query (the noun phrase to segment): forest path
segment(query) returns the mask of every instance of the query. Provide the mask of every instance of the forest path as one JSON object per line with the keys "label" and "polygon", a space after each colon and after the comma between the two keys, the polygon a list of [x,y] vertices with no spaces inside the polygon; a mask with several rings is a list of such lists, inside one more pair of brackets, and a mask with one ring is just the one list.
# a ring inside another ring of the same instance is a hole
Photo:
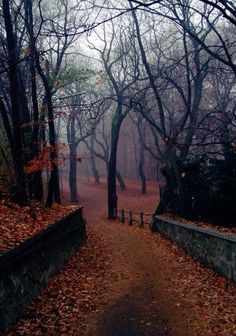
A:
{"label": "forest path", "polygon": [[[151,233],[147,226],[142,229],[137,226],[128,226],[127,221],[124,225],[117,221],[107,221],[106,216],[106,184],[86,184],[79,182],[81,202],[84,206],[84,216],[87,221],[87,230],[88,236],[87,243],[81,247],[56,276],[54,276],[28,308],[17,323],[5,336],[68,336],[226,336],[236,336],[236,286],[202,265],[183,252],[183,250],[160,235]],[[157,203],[157,185],[148,185],[148,195],[140,195],[138,182],[128,182],[128,191],[118,193],[120,208],[152,212]],[[64,193],[66,203],[68,201],[68,193]]]}
{"label": "forest path", "polygon": [[[86,331],[84,335],[105,336],[144,336],[191,335],[184,322],[184,316],[187,312],[183,304],[179,304],[173,295],[169,294],[171,283],[171,278],[166,261],[162,259],[163,247],[157,243],[148,229],[141,229],[137,227],[128,227],[127,223],[123,225],[117,221],[107,221],[106,216],[106,191],[103,185],[97,186],[92,185],[80,185],[81,202],[84,206],[84,216],[87,221],[88,232],[100,236],[107,241],[112,254],[112,263],[110,271],[113,275],[109,280],[108,286],[103,298],[103,304],[98,313],[88,318]],[[147,196],[141,196],[139,191],[132,187],[127,192],[119,193],[119,204],[126,209],[143,210],[149,211],[154,208],[157,201],[157,191],[152,188]]]}

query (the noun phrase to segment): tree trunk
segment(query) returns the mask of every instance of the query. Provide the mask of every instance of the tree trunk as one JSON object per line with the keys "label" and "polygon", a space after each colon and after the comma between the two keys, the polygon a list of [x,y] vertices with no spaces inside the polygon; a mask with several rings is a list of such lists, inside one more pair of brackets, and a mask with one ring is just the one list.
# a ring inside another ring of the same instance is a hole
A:
{"label": "tree trunk", "polygon": [[19,87],[18,75],[17,66],[18,62],[16,53],[17,47],[13,30],[12,21],[10,10],[9,0],[3,0],[2,5],[4,21],[6,32],[6,36],[8,55],[8,63],[9,69],[8,73],[10,85],[11,112],[12,117],[13,133],[14,142],[12,150],[12,154],[16,179],[16,199],[19,203],[23,204],[27,204],[27,197],[25,179],[24,169],[23,148],[21,129],[21,123],[20,118],[21,112],[21,108],[19,97],[20,88]]}
{"label": "tree trunk", "polygon": [[118,171],[116,171],[116,177],[118,182],[120,186],[120,188],[123,192],[124,191],[126,190],[126,186],[123,178],[120,172]]}
{"label": "tree trunk", "polygon": [[79,142],[76,142],[76,128],[75,130],[76,116],[73,110],[68,120],[67,129],[67,137],[69,145],[70,152],[70,156],[69,177],[70,197],[71,202],[78,202],[77,180],[77,152],[76,152]]}
{"label": "tree trunk", "polygon": [[100,177],[97,169],[96,164],[95,158],[92,152],[91,153],[91,166],[92,172],[94,176],[95,183],[98,184],[100,183]]}
{"label": "tree trunk", "polygon": [[[55,165],[53,165],[53,169],[52,169],[49,181],[48,193],[46,203],[46,207],[51,207],[53,203],[53,200],[55,200],[55,202],[60,203],[60,193],[59,178],[59,174],[58,167]],[[58,182],[58,186],[57,184]]]}
{"label": "tree trunk", "polygon": [[[49,139],[50,145],[52,149],[50,153],[51,164],[52,168],[49,183],[48,194],[46,203],[46,207],[52,207],[53,200],[57,203],[61,203],[60,188],[59,176],[59,172],[57,164],[57,156],[56,139],[53,110],[52,97],[51,87],[48,82],[49,73],[47,77],[40,66],[39,55],[37,55],[36,60],[36,64],[38,72],[41,78],[44,85],[45,93],[45,100],[47,104],[48,119],[49,133]],[[46,62],[47,73],[49,65],[47,61]]]}
{"label": "tree trunk", "polygon": [[142,194],[146,194],[147,193],[146,184],[146,176],[144,168],[145,160],[145,151],[146,131],[146,125],[144,124],[141,116],[139,116],[137,125],[139,137],[139,160],[138,169],[139,175],[141,182],[141,190]]}
{"label": "tree trunk", "polygon": [[159,185],[160,197],[160,201],[155,212],[158,215],[173,210],[173,208],[175,201],[176,179],[174,178],[172,169],[169,167],[164,167],[166,168],[162,168],[162,173],[165,178],[166,182],[166,186],[164,187],[160,187]]}
{"label": "tree trunk", "polygon": [[140,141],[140,152],[139,169],[139,174],[141,182],[141,190],[142,194],[146,194],[147,193],[146,186],[146,177],[144,169],[144,147],[142,141]]}
{"label": "tree trunk", "polygon": [[134,154],[135,166],[135,170],[136,176],[138,179],[139,174],[138,163],[138,158],[137,147],[136,142],[134,128],[133,131],[133,146]]}
{"label": "tree trunk", "polygon": [[77,181],[77,165],[76,154],[76,150],[75,148],[71,148],[71,145],[70,147],[70,159],[69,178],[70,196],[70,201],[73,202],[78,202]]}
{"label": "tree trunk", "polygon": [[177,191],[176,189],[176,194],[178,202],[178,210],[179,210],[181,214],[183,210],[184,212],[184,194],[182,176],[181,178],[179,167],[176,161],[175,154],[171,155],[171,167],[173,170],[174,175],[176,183]]}
{"label": "tree trunk", "polygon": [[116,112],[112,120],[111,139],[111,146],[109,162],[108,167],[108,218],[111,219],[115,219],[116,212],[117,206],[117,200],[118,200],[116,192],[116,173],[117,151],[119,138],[119,134],[121,125],[123,119],[121,114],[117,111]]}
{"label": "tree trunk", "polygon": [[160,203],[157,209],[157,214],[165,212],[172,212],[181,214],[185,211],[184,204],[184,190],[183,183],[179,167],[176,161],[175,149],[170,149],[169,153],[166,167],[161,170],[166,180],[166,186],[164,190],[163,195],[161,195]]}
{"label": "tree trunk", "polygon": [[41,201],[43,198],[43,188],[42,173],[41,171],[37,171],[37,172],[32,173],[30,179],[30,183],[29,188],[30,192],[35,199],[39,201]]}
{"label": "tree trunk", "polygon": [[[34,34],[33,28],[34,26],[32,8],[32,0],[25,0],[24,4],[25,6],[25,15],[26,27],[28,32],[29,38],[29,47],[31,51],[30,60],[30,77],[31,91],[33,111],[33,134],[31,146],[32,146],[32,157],[37,157],[39,154],[39,115],[38,100],[36,80],[36,66],[35,61],[37,56],[36,49],[36,40]],[[30,194],[31,192],[37,200],[41,201],[43,197],[43,192],[42,171],[37,171],[39,172],[32,173],[29,186],[30,190]]]}

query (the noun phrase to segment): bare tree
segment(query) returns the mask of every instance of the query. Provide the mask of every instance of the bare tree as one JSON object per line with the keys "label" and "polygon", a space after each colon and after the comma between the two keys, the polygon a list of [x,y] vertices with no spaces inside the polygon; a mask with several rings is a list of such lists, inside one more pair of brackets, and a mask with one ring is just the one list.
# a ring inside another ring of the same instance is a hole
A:
{"label": "bare tree", "polygon": [[146,180],[145,167],[145,161],[146,133],[146,121],[143,117],[141,113],[138,113],[137,116],[131,117],[131,118],[133,122],[136,126],[138,131],[139,139],[139,157],[138,170],[141,182],[141,190],[142,194],[146,194],[147,192]]}
{"label": "bare tree", "polygon": [[[155,48],[152,49],[156,59],[156,63],[151,65],[148,59],[148,55],[145,49],[145,45],[141,33],[140,26],[135,10],[132,13],[136,27],[137,38],[144,67],[147,73],[152,92],[151,94],[147,91],[137,99],[135,108],[141,112],[157,133],[162,145],[157,144],[157,148],[161,153],[160,159],[166,167],[165,172],[169,188],[171,193],[177,197],[179,209],[184,207],[184,198],[183,183],[178,162],[186,160],[189,155],[195,132],[199,113],[203,89],[203,84],[206,77],[209,64],[211,57],[207,57],[200,45],[192,38],[187,38],[184,30],[179,36],[179,41],[182,41],[182,50],[180,55],[177,48],[174,53],[171,47],[165,46],[166,53],[165,54],[155,34],[154,35],[154,42]],[[155,113],[150,113],[150,105],[153,100],[155,103],[152,109]],[[185,69],[186,77],[179,72],[182,67]],[[180,110],[176,111],[174,107],[177,102]],[[156,106],[158,109],[158,115],[156,111]]]}
{"label": "bare tree", "polygon": [[17,195],[17,200],[21,203],[25,204],[27,199],[25,180],[24,169],[23,146],[22,136],[21,131],[21,113],[24,113],[24,111],[20,110],[21,106],[19,98],[18,92],[20,92],[20,86],[18,74],[18,57],[16,39],[14,30],[13,25],[13,18],[11,12],[10,3],[8,0],[4,0],[2,3],[3,17],[5,26],[8,69],[7,75],[8,75],[10,91],[10,105],[12,120],[12,131],[11,129],[6,106],[2,98],[0,101],[0,106],[3,120],[5,128],[8,138],[11,149],[16,179]]}
{"label": "bare tree", "polygon": [[[153,14],[154,13],[169,20],[174,22],[185,30],[186,33],[192,38],[213,57],[221,62],[231,68],[236,76],[236,65],[234,59],[235,42],[234,33],[230,33],[234,30],[236,22],[235,17],[235,4],[231,1],[223,1],[199,0],[199,2],[188,0],[181,1],[177,0],[170,0],[150,1],[146,3],[143,1],[137,1],[131,0],[130,3],[133,3]],[[205,37],[210,33],[211,39]]]}
{"label": "bare tree", "polygon": [[[106,170],[106,176],[108,180],[109,157],[111,144],[111,139],[110,130],[106,130],[106,117],[105,112],[101,117],[100,121],[96,128],[92,134],[89,142],[87,139],[83,141],[86,145],[92,156],[92,155],[97,158],[104,162]],[[126,190],[126,186],[122,176],[118,169],[116,169],[116,177],[122,191]]]}
{"label": "bare tree", "polygon": [[[97,37],[103,45],[100,49],[90,42],[91,47],[99,53],[107,76],[110,84],[111,95],[110,96],[114,103],[114,112],[112,116],[111,137],[111,144],[108,168],[108,218],[114,220],[117,206],[116,181],[117,151],[120,131],[123,120],[127,115],[131,108],[129,95],[127,100],[127,95],[135,81],[135,76],[129,74],[129,67],[133,67],[136,72],[137,68],[133,63],[130,62],[129,55],[129,49],[133,47],[131,42],[127,39],[125,31],[128,29],[125,26],[121,27],[115,26],[113,22],[110,23],[110,38],[106,32],[106,28],[103,29],[103,37],[97,34]],[[134,59],[132,62],[138,61]]]}

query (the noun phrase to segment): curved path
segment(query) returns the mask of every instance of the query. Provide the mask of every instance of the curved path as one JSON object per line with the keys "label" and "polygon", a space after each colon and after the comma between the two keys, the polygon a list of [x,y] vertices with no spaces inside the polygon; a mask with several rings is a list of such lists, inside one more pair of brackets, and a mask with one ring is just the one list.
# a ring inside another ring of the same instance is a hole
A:
{"label": "curved path", "polygon": [[[109,281],[107,292],[104,295],[104,303],[98,313],[91,319],[87,321],[88,329],[84,331],[85,335],[104,336],[142,336],[146,335],[150,336],[179,335],[183,336],[192,334],[187,329],[183,319],[184,313],[178,309],[178,305],[173,297],[169,297],[169,289],[168,285],[170,276],[165,262],[161,258],[159,247],[153,235],[150,234],[147,229],[143,229],[131,227],[115,222],[106,220],[106,215],[104,204],[106,201],[106,192],[100,187],[82,185],[80,192],[84,206],[84,216],[87,221],[89,231],[101,236],[107,240],[113,256],[112,260],[111,271],[113,275]],[[154,192],[144,198],[150,208],[153,208],[155,200]],[[132,198],[137,208],[142,206],[144,201],[143,197]],[[130,198],[129,192],[126,196],[120,196],[122,205],[127,205]]]}
{"label": "curved path", "polygon": [[[15,326],[5,336],[69,336],[221,336],[236,336],[236,287],[224,278],[206,268],[186,254],[174,244],[157,234],[152,234],[147,227],[142,229],[106,219],[106,185],[80,184],[81,203],[84,207],[84,216],[87,221],[88,241],[70,260],[60,272],[53,278],[29,307]],[[129,183],[127,192],[119,192],[119,206],[122,208],[152,212],[157,203],[157,191],[155,185],[149,186],[147,195],[141,195],[137,183]]]}

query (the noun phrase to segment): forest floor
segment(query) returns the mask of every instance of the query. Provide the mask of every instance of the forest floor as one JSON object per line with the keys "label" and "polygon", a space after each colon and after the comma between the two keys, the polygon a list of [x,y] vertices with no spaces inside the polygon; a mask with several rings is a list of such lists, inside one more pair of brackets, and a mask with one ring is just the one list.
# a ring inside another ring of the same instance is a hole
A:
{"label": "forest floor", "polygon": [[[98,185],[81,183],[80,188],[81,202],[84,206],[84,216],[87,221],[88,241],[61,272],[51,280],[49,284],[32,304],[14,328],[6,334],[7,336],[20,335],[35,335],[120,336],[231,336],[236,335],[236,290],[235,285],[206,268],[186,254],[178,247],[159,235],[150,233],[147,224],[144,229],[115,221],[107,221],[106,216],[106,207],[107,201],[105,184]],[[119,208],[131,209],[137,211],[152,212],[157,203],[157,188],[154,184],[149,186],[147,195],[140,195],[138,183],[129,183],[127,192],[119,192]]]}

